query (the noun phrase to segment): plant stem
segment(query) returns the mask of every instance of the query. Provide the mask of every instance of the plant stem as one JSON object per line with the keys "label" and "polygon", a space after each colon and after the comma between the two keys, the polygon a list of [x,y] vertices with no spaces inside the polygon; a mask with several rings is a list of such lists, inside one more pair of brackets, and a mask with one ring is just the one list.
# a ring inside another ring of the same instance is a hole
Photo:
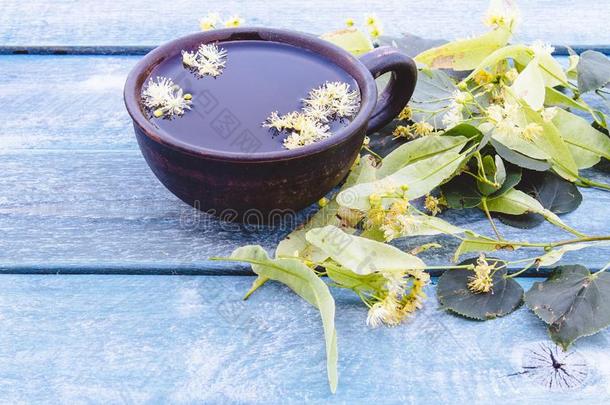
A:
{"label": "plant stem", "polygon": [[489,210],[487,206],[486,197],[482,197],[481,200],[483,210],[485,213],[497,238],[499,241],[503,241],[503,239],[495,225],[493,219],[490,214]]}
{"label": "plant stem", "polygon": [[509,275],[506,275],[505,278],[512,278],[517,277],[524,272],[533,266],[535,262],[535,261],[536,260],[532,261],[522,269],[521,270]]}
{"label": "plant stem", "polygon": [[597,182],[593,180],[582,177],[578,177],[578,179],[582,184],[583,185],[587,187],[594,187],[607,190],[610,190],[610,184],[608,184]]}
{"label": "plant stem", "polygon": [[555,242],[539,243],[511,241],[506,241],[484,240],[463,238],[457,237],[463,241],[472,242],[477,244],[490,245],[497,245],[499,244],[509,246],[523,247],[540,248],[551,249],[555,247],[584,242],[601,241],[610,240],[610,235],[605,235],[603,236],[588,236]]}

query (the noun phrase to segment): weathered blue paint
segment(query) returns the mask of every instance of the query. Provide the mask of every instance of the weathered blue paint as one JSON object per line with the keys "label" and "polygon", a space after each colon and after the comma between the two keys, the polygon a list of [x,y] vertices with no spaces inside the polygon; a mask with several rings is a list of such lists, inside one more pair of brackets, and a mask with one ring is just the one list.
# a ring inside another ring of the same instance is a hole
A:
{"label": "weathered blue paint", "polygon": [[[0,402],[5,403],[168,403],[296,403],[309,402],[442,403],[488,402],[500,403],[610,403],[609,331],[579,340],[571,350],[586,378],[568,388],[549,388],[550,367],[533,379],[523,359],[550,342],[542,322],[525,307],[507,317],[483,323],[468,321],[448,314],[437,306],[432,286],[424,309],[402,327],[371,330],[365,326],[366,310],[355,296],[336,290],[341,382],[336,396],[330,396],[326,380],[323,338],[318,313],[284,287],[269,282],[245,303],[241,300],[253,277],[202,276],[198,277],[145,276],[141,274],[248,274],[247,266],[207,261],[208,256],[225,255],[243,243],[259,243],[270,250],[288,230],[237,230],[199,215],[168,193],[152,176],[138,152],[120,96],[124,78],[138,56],[85,56],[110,54],[133,55],[143,53],[158,43],[197,30],[197,18],[211,11],[238,12],[252,24],[294,28],[317,33],[341,27],[342,19],[376,11],[391,35],[405,30],[425,37],[454,38],[483,31],[479,18],[488,0],[439,2],[388,0],[349,2],[248,1],[94,2],[37,1],[0,3],[0,54],[76,54],[81,56],[0,56],[0,267],[0,273],[87,273],[81,276],[20,275],[0,274]],[[610,6],[604,1],[545,0],[521,3],[525,22],[517,39],[527,41],[539,38],[558,44],[573,44],[580,50],[590,43],[603,52],[609,50],[610,31],[604,29]],[[564,220],[590,234],[609,233],[608,193],[584,188],[584,204]],[[545,224],[532,233],[499,226],[510,239],[553,239],[570,237]],[[470,211],[445,213],[448,220],[487,234],[489,227],[481,213]],[[599,268],[608,260],[608,248],[566,254],[566,261]],[[427,253],[426,262],[445,265],[457,242],[443,238],[444,249]],[[608,174],[592,171],[588,175],[608,182]],[[421,239],[399,246],[406,249],[431,239]],[[526,289],[534,280],[520,279]],[[130,275],[100,275],[96,273],[122,273]]]}
{"label": "weathered blue paint", "polygon": [[[569,389],[550,389],[521,371],[528,351],[549,342],[543,322],[525,307],[510,316],[486,322],[467,321],[444,312],[437,306],[432,286],[424,308],[405,324],[395,328],[368,329],[365,324],[366,310],[356,297],[346,292],[333,290],[337,298],[337,323],[340,382],[336,396],[330,394],[326,378],[324,345],[319,313],[286,288],[273,282],[263,287],[245,302],[240,299],[254,278],[248,277],[60,276],[29,276],[1,275],[0,280],[0,401],[6,403],[62,402],[67,403],[301,403],[305,402],[360,403],[518,403],[607,403],[610,399],[610,355],[607,350],[610,330],[578,341],[571,351],[586,363],[584,380]],[[527,289],[533,280],[520,280]]]}
{"label": "weathered blue paint", "polygon": [[[297,220],[282,227],[255,229],[221,223],[188,207],[163,188],[148,169],[137,148],[130,122],[121,100],[121,90],[125,75],[138,57],[118,56],[0,56],[0,101],[3,126],[0,132],[0,156],[3,171],[0,186],[0,209],[3,247],[0,251],[0,271],[14,273],[101,273],[208,274],[247,273],[247,267],[207,261],[210,256],[227,255],[238,246],[245,244],[261,244],[270,251],[311,210],[300,213]],[[610,199],[610,193],[583,188],[584,202],[576,212],[563,216],[566,222],[592,235],[609,233],[608,218],[591,219],[591,212],[604,212]],[[501,232],[509,239],[557,240],[571,237],[548,224],[543,224],[532,233],[500,225]],[[460,212],[450,211],[442,215],[452,222],[489,235],[490,225],[478,210]],[[570,252],[566,261],[585,263],[597,269],[607,262],[610,248]],[[458,241],[446,236],[439,240],[445,248],[427,252],[423,258],[432,265],[448,264]],[[400,248],[408,249],[436,239],[429,237],[400,241]],[[607,174],[591,170],[588,175],[607,182]],[[528,257],[532,252],[521,250],[509,255],[514,258]]]}
{"label": "weathered blue paint", "polygon": [[[0,2],[0,45],[27,45],[132,46],[137,45],[152,46],[189,33],[199,30],[199,19],[212,11],[218,11],[226,18],[234,13],[246,18],[248,25],[295,29],[310,32],[319,33],[341,28],[348,17],[355,18],[361,26],[366,13],[375,13],[382,22],[386,33],[408,32],[427,38],[452,38],[465,37],[486,31],[482,19],[489,4],[489,0],[437,0],[432,3],[427,0],[403,0],[337,1],[315,0],[305,3],[298,0],[252,0],[244,1],[210,0],[203,2],[194,2],[189,0],[159,1],[134,0],[123,2],[107,0],[85,1],[56,0],[51,3],[46,0],[33,0],[28,2],[6,1]],[[607,1],[591,0],[539,0],[535,1],[519,1],[523,22],[517,32],[519,38],[527,42],[540,39],[557,44],[595,44],[610,45],[610,31],[605,29],[610,11],[610,5]]]}

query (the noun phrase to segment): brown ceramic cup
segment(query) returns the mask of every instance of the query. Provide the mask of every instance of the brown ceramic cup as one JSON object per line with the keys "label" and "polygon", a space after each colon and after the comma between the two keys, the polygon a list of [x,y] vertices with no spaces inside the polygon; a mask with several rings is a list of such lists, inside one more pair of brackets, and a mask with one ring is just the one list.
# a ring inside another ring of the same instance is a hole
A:
{"label": "brown ceramic cup", "polygon": [[[128,76],[124,90],[125,105],[133,121],[136,137],[144,158],[156,176],[171,192],[190,205],[226,219],[250,222],[269,222],[278,215],[295,212],[317,201],[334,187],[345,177],[360,151],[365,135],[379,129],[392,120],[405,106],[413,93],[417,76],[416,67],[412,59],[392,47],[380,47],[358,58],[338,47],[317,37],[293,31],[262,28],[234,28],[197,33],[168,42],[153,50],[137,63]],[[337,65],[354,78],[361,92],[361,104],[359,112],[349,124],[326,139],[297,149],[255,153],[244,153],[221,151],[187,145],[164,131],[152,125],[140,103],[142,87],[153,68],[169,57],[179,54],[182,49],[192,49],[203,43],[223,43],[236,40],[274,41],[306,49]],[[378,96],[375,78],[387,72],[391,72],[391,78],[385,90]]]}

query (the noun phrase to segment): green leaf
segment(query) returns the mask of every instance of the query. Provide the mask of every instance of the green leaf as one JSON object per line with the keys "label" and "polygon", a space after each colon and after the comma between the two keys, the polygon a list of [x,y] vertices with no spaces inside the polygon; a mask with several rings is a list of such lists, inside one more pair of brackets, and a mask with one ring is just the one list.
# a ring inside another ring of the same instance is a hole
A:
{"label": "green leaf", "polygon": [[[325,226],[331,224],[344,227],[352,224],[346,224],[338,216],[340,206],[334,199],[322,208],[307,221],[304,225],[297,228],[278,244],[275,254],[276,257],[299,257],[316,262],[323,262],[328,256],[307,241],[305,237],[306,233],[311,229]],[[369,182],[375,179],[375,170],[374,161],[371,156],[362,156],[359,164],[350,173],[341,190],[345,190],[356,184],[363,182]]]}
{"label": "green leaf", "polygon": [[455,83],[445,72],[438,70],[420,69],[418,72],[418,77],[415,89],[409,104],[413,109],[413,121],[425,121],[437,128],[444,128],[442,121],[445,114],[451,103],[453,97],[453,93],[457,90]]}
{"label": "green leaf", "polygon": [[610,245],[610,241],[596,241],[592,242],[577,243],[563,246],[554,249],[550,251],[539,257],[536,261],[537,267],[550,266],[556,263],[561,260],[564,254],[571,251],[575,251],[590,247],[606,246]]}
{"label": "green leaf", "polygon": [[610,81],[610,60],[603,54],[597,51],[587,50],[580,55],[579,61],[577,66],[578,76],[578,87],[581,94],[606,86]]}
{"label": "green leaf", "polygon": [[334,300],[326,284],[316,275],[314,271],[297,259],[288,258],[282,259],[270,259],[263,247],[252,245],[237,248],[230,257],[236,260],[251,263],[253,270],[258,276],[277,281],[286,285],[313,306],[320,310],[326,342],[327,370],[330,388],[333,393],[337,390],[338,379],[337,364],[338,360],[337,339],[334,320],[335,316],[335,307]]}
{"label": "green leaf", "polygon": [[[470,176],[463,174],[455,177],[441,187],[449,207],[458,209],[478,207],[481,204],[482,194],[478,189],[478,182]],[[509,164],[505,168],[504,179],[501,187],[489,195],[490,198],[498,197],[506,193],[521,181],[521,169],[517,166]]]}
{"label": "green leaf", "polygon": [[591,112],[591,109],[583,100],[579,99],[576,100],[563,93],[555,88],[547,87],[545,94],[545,100],[544,104],[547,106],[560,106],[560,107],[576,109],[587,112]]}
{"label": "green leaf", "polygon": [[502,132],[503,131],[493,130],[491,141],[493,145],[500,144],[513,151],[530,158],[538,161],[542,160],[546,161],[551,159],[551,156],[546,152],[531,142],[526,140],[520,136],[516,136]]}
{"label": "green leaf", "polygon": [[366,34],[355,28],[346,28],[344,29],[332,32],[321,35],[320,38],[330,42],[340,47],[357,56],[373,50],[373,45]]}
{"label": "green leaf", "polygon": [[601,156],[610,161],[610,138],[601,132],[592,127],[586,120],[562,109],[558,109],[552,121],[559,131],[563,139],[570,150],[579,169],[592,167],[600,161]]}
{"label": "green leaf", "polygon": [[513,164],[527,169],[541,171],[547,171],[551,166],[546,160],[538,160],[525,155],[511,149],[497,140],[492,138],[490,142],[498,154],[505,160]]}
{"label": "green leaf", "polygon": [[566,179],[574,182],[578,176],[578,168],[567,145],[563,140],[558,130],[552,122],[548,122],[542,119],[540,113],[533,111],[524,101],[518,100],[529,122],[533,122],[543,127],[543,134],[535,137],[533,142],[535,146],[549,155],[553,170]]}
{"label": "green leaf", "polygon": [[525,299],[527,306],[549,325],[548,330],[552,339],[565,350],[578,338],[594,334],[610,325],[610,274],[604,272],[593,274],[584,266],[576,265],[558,266],[545,282],[536,282],[526,294]]}
{"label": "green leaf", "polygon": [[[562,214],[574,211],[580,204],[582,200],[582,196],[577,187],[572,183],[561,178],[551,172],[533,172],[525,171],[522,180],[518,185],[517,188],[538,200],[543,207],[556,214]],[[499,214],[497,215],[503,223],[520,228],[529,229],[538,225],[544,220],[544,216],[534,213],[527,213],[520,215],[513,215]]]}
{"label": "green leaf", "polygon": [[541,69],[540,69],[537,58],[534,58],[517,77],[511,88],[514,94],[526,102],[532,109],[537,110],[541,109],[543,107],[545,96],[545,84]]}
{"label": "green leaf", "polygon": [[569,232],[580,236],[584,236],[579,232],[569,227],[556,215],[542,206],[539,201],[527,194],[517,189],[513,189],[502,196],[487,200],[487,206],[490,211],[513,215],[520,215],[529,212],[540,214],[549,222]]}
{"label": "green leaf", "polygon": [[425,269],[425,263],[416,256],[406,253],[391,245],[360,237],[347,234],[337,227],[329,225],[323,228],[312,229],[307,234],[307,240],[330,256],[337,263],[357,274],[364,275],[376,272],[383,272],[402,271],[412,269]]}
{"label": "green leaf", "polygon": [[435,69],[452,69],[458,71],[462,71],[475,69],[486,57],[498,49],[506,45],[511,36],[511,32],[508,28],[502,27],[498,27],[492,31],[475,38],[456,41],[430,49],[421,53],[415,57],[416,61]]}
{"label": "green leaf", "polygon": [[[511,278],[506,278],[506,267],[504,262],[496,261],[498,270],[492,276],[493,290],[487,293],[473,293],[467,286],[470,279],[474,274],[473,270],[463,269],[453,269],[445,271],[438,280],[437,295],[439,302],[446,308],[455,313],[468,318],[479,320],[488,320],[507,315],[519,307],[523,298],[523,290],[519,283]],[[467,259],[459,265],[476,264],[476,259]],[[486,258],[490,264],[496,259]]]}
{"label": "green leaf", "polygon": [[420,197],[428,193],[454,174],[466,158],[465,154],[460,153],[461,146],[459,143],[456,147],[432,155],[424,159],[420,159],[403,167],[394,173],[374,182],[364,183],[356,185],[338,194],[337,201],[341,206],[365,211],[370,208],[369,197],[373,194],[383,194],[398,189],[402,186],[407,186],[406,197],[410,200]]}
{"label": "green leaf", "polygon": [[381,166],[378,170],[377,174],[380,179],[392,174],[404,167],[419,160],[426,159],[443,152],[455,150],[460,150],[466,143],[469,139],[459,136],[426,136],[414,140],[404,144],[397,148],[383,159]]}
{"label": "green leaf", "polygon": [[483,252],[499,250],[516,250],[522,246],[518,245],[510,244],[477,234],[468,230],[465,232],[466,236],[462,241],[454,253],[453,261],[456,263],[461,255],[472,252]]}
{"label": "green leaf", "polygon": [[469,75],[465,80],[465,81],[473,79],[476,74],[484,69],[496,66],[499,63],[507,59],[511,59],[524,66],[528,64],[534,58],[534,53],[528,46],[521,44],[517,44],[515,45],[509,45],[496,50],[484,58],[481,62]]}
{"label": "green leaf", "polygon": [[552,88],[560,85],[567,86],[568,79],[560,63],[549,53],[544,52],[536,55],[540,67],[544,82],[547,87]]}

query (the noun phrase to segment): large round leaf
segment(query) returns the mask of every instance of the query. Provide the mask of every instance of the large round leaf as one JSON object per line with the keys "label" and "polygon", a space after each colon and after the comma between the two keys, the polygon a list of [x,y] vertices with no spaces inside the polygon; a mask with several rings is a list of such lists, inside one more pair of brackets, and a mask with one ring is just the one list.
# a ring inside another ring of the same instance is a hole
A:
{"label": "large round leaf", "polygon": [[[524,170],[521,181],[516,188],[530,195],[539,201],[543,207],[556,214],[562,214],[574,211],[580,204],[582,200],[582,196],[577,187],[572,183],[550,172],[542,172],[530,171]],[[529,229],[538,225],[544,221],[542,215],[534,213],[528,213],[521,215],[495,214],[504,224],[525,229]]]}
{"label": "large round leaf", "polygon": [[[474,293],[470,291],[467,285],[474,273],[471,269],[456,269],[448,270],[438,279],[437,294],[439,302],[445,307],[455,313],[465,317],[480,320],[487,320],[506,315],[512,312],[520,306],[523,296],[523,289],[513,278],[506,278],[506,268],[503,262],[497,261],[497,267],[503,266],[496,271],[492,279],[493,283],[493,290],[487,293]],[[476,264],[476,259],[469,259],[459,264]],[[487,258],[490,262],[497,259]]]}
{"label": "large round leaf", "polygon": [[593,274],[584,266],[576,265],[558,266],[545,282],[536,282],[525,296],[526,305],[549,325],[549,331],[551,338],[566,350],[573,341],[581,337],[594,334],[610,325],[610,274],[605,272]]}

